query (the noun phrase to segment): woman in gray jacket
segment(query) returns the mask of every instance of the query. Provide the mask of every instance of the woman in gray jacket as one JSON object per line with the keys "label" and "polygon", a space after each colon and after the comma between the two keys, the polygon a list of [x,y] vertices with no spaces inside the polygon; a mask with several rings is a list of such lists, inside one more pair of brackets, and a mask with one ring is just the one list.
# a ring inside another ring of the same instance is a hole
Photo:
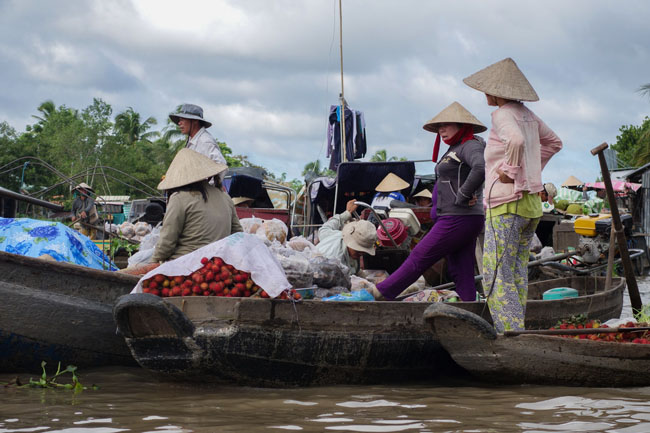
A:
{"label": "woman in gray jacket", "polygon": [[[474,254],[476,239],[485,225],[481,194],[484,178],[484,141],[473,134],[485,131],[487,128],[459,103],[454,102],[435,117],[424,125],[424,129],[438,134],[434,150],[433,160],[436,164],[437,179],[433,194],[433,203],[431,214],[434,225],[424,238],[420,241],[400,268],[385,280],[377,284],[377,289],[385,299],[393,299],[422,275],[424,271],[441,259],[446,257],[449,271],[456,285],[456,291],[463,301],[476,301],[476,290],[474,282]],[[441,138],[450,147],[437,163],[438,151]]]}

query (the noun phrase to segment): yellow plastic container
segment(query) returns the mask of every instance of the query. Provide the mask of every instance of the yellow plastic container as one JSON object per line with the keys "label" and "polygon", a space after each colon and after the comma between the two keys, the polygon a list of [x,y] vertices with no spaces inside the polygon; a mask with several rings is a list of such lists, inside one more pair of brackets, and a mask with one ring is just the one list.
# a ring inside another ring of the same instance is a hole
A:
{"label": "yellow plastic container", "polygon": [[596,222],[603,219],[611,218],[611,215],[605,214],[600,214],[597,216],[585,216],[577,218],[574,222],[574,229],[576,233],[583,236],[594,237],[597,235],[596,226]]}

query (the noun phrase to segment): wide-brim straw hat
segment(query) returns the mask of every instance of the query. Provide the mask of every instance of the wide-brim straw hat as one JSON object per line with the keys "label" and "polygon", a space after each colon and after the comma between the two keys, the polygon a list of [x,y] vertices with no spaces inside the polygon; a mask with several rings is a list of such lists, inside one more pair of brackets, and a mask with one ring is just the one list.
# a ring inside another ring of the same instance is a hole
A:
{"label": "wide-brim straw hat", "polygon": [[83,189],[85,190],[94,192],[93,188],[84,182],[80,182],[74,189],[76,190]]}
{"label": "wide-brim straw hat", "polygon": [[193,150],[186,148],[182,148],[176,155],[172,161],[165,175],[165,177],[159,184],[157,188],[161,190],[167,190],[187,185],[210,178],[228,169],[227,165],[215,162],[209,158]]}
{"label": "wide-brim straw hat", "polygon": [[468,124],[472,126],[474,133],[480,133],[485,131],[488,129],[481,122],[458,102],[453,102],[433,118],[424,124],[423,129],[437,134],[440,124],[451,123]]}
{"label": "wide-brim straw hat", "polygon": [[245,197],[233,197],[232,200],[235,206],[248,201],[254,201],[254,199],[253,198]]}
{"label": "wide-brim straw hat", "polygon": [[376,227],[368,221],[360,220],[345,225],[342,230],[342,237],[346,246],[356,251],[364,252],[374,256],[375,254],[375,246],[377,239]]}
{"label": "wide-brim straw hat", "polygon": [[427,189],[424,189],[422,190],[413,196],[414,197],[422,197],[432,199],[432,192]]}
{"label": "wide-brim straw hat", "polygon": [[377,186],[375,189],[379,192],[387,192],[400,191],[410,186],[410,184],[402,179],[398,176],[393,173],[389,173]]}
{"label": "wide-brim straw hat", "polygon": [[510,58],[506,58],[483,69],[463,79],[464,83],[473,88],[489,95],[511,100],[524,101],[538,101],[539,98],[535,90],[513,60]]}
{"label": "wide-brim straw hat", "polygon": [[183,104],[181,107],[179,112],[175,113],[170,113],[169,118],[176,124],[178,124],[181,118],[190,119],[195,119],[200,121],[205,128],[209,128],[212,124],[203,118],[203,110],[200,106],[192,104]]}

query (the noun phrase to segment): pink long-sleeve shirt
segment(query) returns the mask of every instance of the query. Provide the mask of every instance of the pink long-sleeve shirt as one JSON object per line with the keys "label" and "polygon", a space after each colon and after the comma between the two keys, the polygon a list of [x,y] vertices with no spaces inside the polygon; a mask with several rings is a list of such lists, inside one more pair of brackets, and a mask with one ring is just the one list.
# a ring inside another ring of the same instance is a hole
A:
{"label": "pink long-sleeve shirt", "polygon": [[[522,192],[536,193],[543,190],[541,175],[543,169],[554,154],[561,150],[562,142],[552,130],[537,116],[520,102],[510,102],[496,109],[492,114],[492,124],[484,154],[485,160],[485,175],[484,204],[486,208],[493,208],[502,204],[518,200],[522,197]],[[514,180],[514,183],[503,183],[498,180],[497,168]]]}

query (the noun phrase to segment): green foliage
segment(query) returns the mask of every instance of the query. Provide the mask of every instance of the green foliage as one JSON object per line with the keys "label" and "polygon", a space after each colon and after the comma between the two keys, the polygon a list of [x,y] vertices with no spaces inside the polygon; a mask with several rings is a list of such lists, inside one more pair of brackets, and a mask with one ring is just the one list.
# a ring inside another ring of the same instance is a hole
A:
{"label": "green foliage", "polygon": [[[81,384],[77,375],[76,374],[77,366],[69,365],[63,370],[61,370],[61,364],[59,361],[56,373],[49,378],[45,369],[46,361],[41,361],[42,375],[36,380],[30,378],[28,383],[23,385],[19,379],[17,378],[10,383],[6,383],[5,386],[15,386],[18,388],[31,388],[54,389],[64,389],[71,390],[76,394],[77,394],[88,388]],[[61,383],[57,381],[62,377],[68,373],[71,375],[70,383]],[[92,385],[90,389],[97,390],[98,386]]]}
{"label": "green foliage", "polygon": [[646,304],[646,305],[642,307],[640,311],[637,312],[634,316],[637,322],[642,323],[650,323],[650,304]]}
{"label": "green foliage", "polygon": [[114,237],[111,239],[110,250],[110,257],[114,257],[120,249],[124,249],[129,257],[138,250],[139,246],[138,244],[135,244],[123,238],[118,237]]}
{"label": "green foliage", "polygon": [[371,162],[379,162],[402,161],[406,161],[409,160],[405,157],[400,157],[392,156],[388,159],[387,152],[385,149],[381,149],[376,152],[375,153],[370,159]]}
{"label": "green foliage", "polygon": [[[54,196],[71,197],[71,183],[85,182],[92,185],[98,195],[127,195],[133,198],[141,198],[156,194],[155,187],[160,181],[177,151],[185,146],[186,138],[175,124],[168,119],[162,131],[151,130],[157,123],[155,118],[142,116],[131,107],[113,117],[111,105],[96,97],[89,106],[79,110],[56,104],[49,99],[38,106],[34,116],[34,123],[26,126],[25,132],[19,134],[8,122],[0,122],[0,186],[16,191],[22,189],[43,199],[47,200]],[[229,167],[259,167],[248,160],[247,156],[234,154],[232,149],[224,142],[217,143]],[[277,178],[261,167],[275,181],[286,182],[286,174]],[[294,179],[290,184],[302,186],[302,180]],[[321,174],[332,172],[318,168]]]}
{"label": "green foliage", "polygon": [[627,167],[640,166],[650,161],[650,119],[646,116],[641,126],[629,125],[624,125],[619,129],[620,135],[617,136],[617,142],[610,147],[617,151],[617,157],[620,163]]}

